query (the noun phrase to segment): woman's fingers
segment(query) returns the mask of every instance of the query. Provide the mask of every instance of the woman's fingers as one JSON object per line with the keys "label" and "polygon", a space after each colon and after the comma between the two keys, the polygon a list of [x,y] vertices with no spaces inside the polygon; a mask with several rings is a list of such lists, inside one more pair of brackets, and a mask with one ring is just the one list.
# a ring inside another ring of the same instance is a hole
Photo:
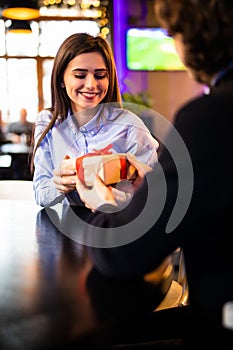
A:
{"label": "woman's fingers", "polygon": [[59,168],[55,169],[54,168],[53,175],[54,173],[53,181],[58,191],[62,193],[68,193],[75,190],[76,188],[76,175],[75,171]]}

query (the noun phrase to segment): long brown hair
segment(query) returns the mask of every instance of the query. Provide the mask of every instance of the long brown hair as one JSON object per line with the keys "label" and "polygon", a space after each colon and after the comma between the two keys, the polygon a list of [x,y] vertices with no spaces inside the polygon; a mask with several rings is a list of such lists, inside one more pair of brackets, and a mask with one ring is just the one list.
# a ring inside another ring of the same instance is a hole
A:
{"label": "long brown hair", "polygon": [[119,106],[121,106],[121,96],[114,57],[110,44],[105,39],[100,36],[95,37],[86,33],[77,33],[68,37],[61,45],[54,60],[51,78],[51,101],[52,105],[48,109],[52,114],[51,120],[41,135],[35,147],[33,142],[31,146],[34,150],[31,159],[31,171],[33,172],[34,167],[33,163],[35,154],[37,149],[47,133],[51,129],[58,118],[60,122],[64,121],[67,117],[68,113],[71,108],[70,100],[65,89],[62,87],[64,72],[70,61],[80,54],[94,52],[99,52],[103,57],[107,67],[109,80],[109,87],[106,95],[101,103],[106,103],[115,102]]}

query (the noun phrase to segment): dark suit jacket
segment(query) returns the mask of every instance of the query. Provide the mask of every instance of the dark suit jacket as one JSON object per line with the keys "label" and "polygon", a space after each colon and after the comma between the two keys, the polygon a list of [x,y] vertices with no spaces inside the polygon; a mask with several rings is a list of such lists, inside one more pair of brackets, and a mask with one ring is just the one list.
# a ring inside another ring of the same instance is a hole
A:
{"label": "dark suit jacket", "polygon": [[[182,247],[184,254],[189,286],[190,300],[190,307],[197,316],[196,327],[200,328],[209,326],[213,335],[215,327],[221,327],[223,305],[228,301],[233,301],[233,252],[232,235],[233,199],[233,176],[232,163],[233,145],[232,141],[233,121],[233,72],[231,71],[207,94],[196,98],[184,105],[177,113],[174,124],[175,129],[169,132],[167,140],[163,140],[164,145],[160,153],[158,167],[147,176],[147,180],[135,195],[128,207],[120,212],[109,214],[96,212],[91,219],[93,226],[106,226],[105,239],[109,239],[108,235],[114,234],[114,226],[120,226],[123,234],[128,235],[128,245],[116,230],[115,235],[119,234],[119,247],[114,237],[108,247],[103,240],[99,247],[89,248],[98,271],[106,275],[117,277],[138,276],[150,271],[160,264],[163,259],[178,247]],[[97,228],[90,227],[89,231],[98,232]],[[147,215],[142,214],[146,207]],[[137,232],[141,230],[141,237]],[[140,221],[135,221],[140,216]],[[131,226],[126,224],[131,222]]]}

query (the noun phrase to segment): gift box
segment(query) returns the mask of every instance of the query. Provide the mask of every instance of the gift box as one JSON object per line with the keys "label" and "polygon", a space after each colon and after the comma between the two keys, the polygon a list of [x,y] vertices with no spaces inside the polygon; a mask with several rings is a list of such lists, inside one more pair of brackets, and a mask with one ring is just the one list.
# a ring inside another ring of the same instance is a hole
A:
{"label": "gift box", "polygon": [[125,154],[111,154],[109,155],[98,155],[82,157],[82,159],[78,158],[76,160],[76,166],[77,174],[81,180],[87,186],[91,186],[93,183],[93,177],[96,173],[106,185],[116,184],[122,180],[134,180],[136,173],[136,169],[129,163]]}
{"label": "gift box", "polygon": [[135,179],[136,175],[136,169],[131,165],[127,159],[127,155],[123,153],[119,154],[106,154],[96,155],[95,153],[91,153],[74,159],[67,159],[63,161],[63,167],[67,169],[76,169],[76,173],[80,180],[87,186],[93,186],[93,181],[96,175],[97,174],[106,185],[112,185],[117,183],[123,180],[131,180]]}

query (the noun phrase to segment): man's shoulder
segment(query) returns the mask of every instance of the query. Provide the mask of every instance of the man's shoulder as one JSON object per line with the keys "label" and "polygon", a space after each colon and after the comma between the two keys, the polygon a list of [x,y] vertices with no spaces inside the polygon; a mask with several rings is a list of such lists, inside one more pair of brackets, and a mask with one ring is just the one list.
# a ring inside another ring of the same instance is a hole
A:
{"label": "man's shoulder", "polygon": [[14,127],[16,127],[20,124],[17,122],[11,122],[8,126],[8,131],[14,129],[16,128]]}

